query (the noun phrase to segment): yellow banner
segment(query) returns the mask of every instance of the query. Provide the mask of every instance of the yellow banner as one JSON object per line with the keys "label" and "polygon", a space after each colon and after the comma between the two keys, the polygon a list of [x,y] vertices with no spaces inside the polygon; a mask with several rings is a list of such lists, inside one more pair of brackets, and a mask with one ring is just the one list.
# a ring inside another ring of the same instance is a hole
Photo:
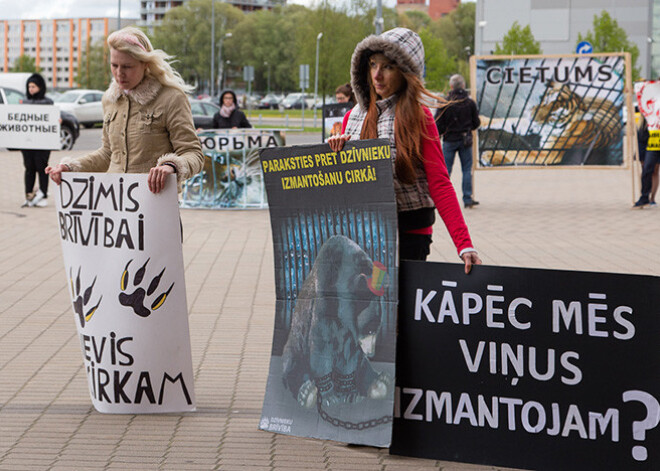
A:
{"label": "yellow banner", "polygon": [[647,144],[646,151],[660,151],[660,130],[649,130],[649,138]]}

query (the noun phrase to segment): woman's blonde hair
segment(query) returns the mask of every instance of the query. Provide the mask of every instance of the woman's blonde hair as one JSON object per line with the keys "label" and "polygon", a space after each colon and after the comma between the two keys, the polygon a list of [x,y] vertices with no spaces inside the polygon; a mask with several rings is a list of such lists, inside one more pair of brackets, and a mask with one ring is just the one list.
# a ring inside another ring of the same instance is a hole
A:
{"label": "woman's blonde hair", "polygon": [[145,33],[134,27],[129,26],[110,34],[107,40],[108,45],[114,50],[129,54],[130,56],[139,61],[147,64],[145,75],[155,77],[162,85],[175,88],[185,93],[191,92],[195,87],[187,85],[179,73],[173,69],[169,62],[173,57],[159,49],[155,50]]}

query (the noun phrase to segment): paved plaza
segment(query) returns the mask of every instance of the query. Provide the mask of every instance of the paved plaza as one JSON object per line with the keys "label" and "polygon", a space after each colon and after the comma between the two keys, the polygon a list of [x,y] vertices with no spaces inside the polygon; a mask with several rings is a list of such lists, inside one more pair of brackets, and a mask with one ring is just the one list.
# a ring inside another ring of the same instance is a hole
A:
{"label": "paved plaza", "polygon": [[[273,470],[311,469],[316,470],[498,470],[503,468],[390,456],[387,450],[273,434],[257,430],[268,371],[275,306],[273,255],[268,210],[236,211],[182,210],[184,254],[197,408],[195,413],[155,415],[106,415],[95,412],[90,401],[62,257],[52,197],[47,208],[19,208],[23,200],[23,166],[20,152],[0,152],[5,179],[0,191],[0,470]],[[630,170],[533,169],[480,171],[476,175],[475,196],[482,204],[464,214],[483,263],[492,265],[660,275],[660,209],[632,210],[632,182]],[[431,261],[460,262],[441,221],[436,226]],[[64,155],[58,152],[51,155],[51,165]],[[461,181],[458,170],[453,182]]]}

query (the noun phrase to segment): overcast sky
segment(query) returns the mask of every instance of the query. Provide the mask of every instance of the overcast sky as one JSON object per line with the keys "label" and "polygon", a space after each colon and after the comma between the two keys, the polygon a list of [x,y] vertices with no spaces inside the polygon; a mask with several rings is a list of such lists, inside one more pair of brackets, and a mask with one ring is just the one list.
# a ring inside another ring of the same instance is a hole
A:
{"label": "overcast sky", "polygon": [[[45,19],[91,17],[117,17],[119,0],[30,0],[26,1],[14,0],[0,0],[0,19]],[[126,18],[139,18],[140,0],[121,0],[121,17]],[[319,2],[319,0],[288,0],[288,4],[301,4],[309,6]],[[396,0],[383,0],[383,6],[392,7],[396,4]],[[329,0],[333,2],[345,0]]]}

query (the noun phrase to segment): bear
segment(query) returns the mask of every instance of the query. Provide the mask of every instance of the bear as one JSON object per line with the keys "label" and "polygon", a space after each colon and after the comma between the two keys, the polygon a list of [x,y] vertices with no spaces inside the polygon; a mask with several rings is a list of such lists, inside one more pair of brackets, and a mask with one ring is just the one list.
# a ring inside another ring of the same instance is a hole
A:
{"label": "bear", "polygon": [[[369,359],[375,355],[376,341],[381,325],[382,308],[385,285],[382,281],[385,267],[378,262],[374,263],[359,245],[347,237],[336,235],[327,239],[319,251],[312,267],[299,292],[293,313],[289,335],[283,351],[283,381],[300,406],[311,409],[319,402],[326,405],[341,403],[356,403],[366,398],[381,399],[386,397],[393,383],[391,376],[385,372],[376,372]],[[381,271],[381,276],[378,287],[374,286],[377,281],[372,274]]]}

